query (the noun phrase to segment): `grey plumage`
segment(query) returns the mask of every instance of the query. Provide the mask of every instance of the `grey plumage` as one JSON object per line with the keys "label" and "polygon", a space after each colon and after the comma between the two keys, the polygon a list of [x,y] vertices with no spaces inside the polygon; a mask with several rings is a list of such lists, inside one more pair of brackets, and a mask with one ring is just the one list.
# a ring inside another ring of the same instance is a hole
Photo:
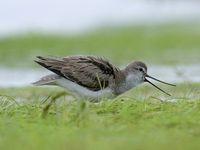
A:
{"label": "grey plumage", "polygon": [[37,81],[32,84],[37,86],[46,85],[56,85],[56,81],[55,83],[56,79],[60,79],[61,77],[59,75],[55,74],[50,74],[52,75],[48,75],[43,77],[38,81]]}
{"label": "grey plumage", "polygon": [[135,61],[131,63],[124,69],[120,69],[113,65],[107,60],[99,57],[91,56],[74,56],[59,58],[50,58],[38,56],[36,62],[42,66],[53,72],[54,74],[46,76],[42,78],[38,81],[33,84],[38,85],[57,85],[67,89],[76,95],[83,97],[90,98],[96,100],[104,96],[109,98],[113,98],[121,94],[142,83],[147,82],[166,94],[171,95],[166,92],[148,80],[146,78],[150,78],[159,82],[170,85],[175,86],[175,85],[161,81],[147,74],[147,66],[143,62],[139,61]]}
{"label": "grey plumage", "polygon": [[75,56],[59,58],[49,58],[38,56],[38,60],[34,61],[36,62],[42,66],[55,73],[58,76],[53,75],[47,76],[43,78],[39,81],[34,83],[34,84],[39,85],[52,84],[55,79],[53,78],[63,77],[69,80],[87,88],[91,90],[96,91],[100,90],[100,89],[108,87],[110,79],[115,79],[119,70],[118,68],[112,65],[106,60],[102,58],[91,56]]}

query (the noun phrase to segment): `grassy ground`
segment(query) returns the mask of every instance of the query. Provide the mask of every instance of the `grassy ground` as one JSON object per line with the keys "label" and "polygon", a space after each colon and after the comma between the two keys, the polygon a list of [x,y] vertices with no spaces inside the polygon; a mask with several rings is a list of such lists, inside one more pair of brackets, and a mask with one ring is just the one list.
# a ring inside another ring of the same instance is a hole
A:
{"label": "grassy ground", "polygon": [[[78,149],[93,150],[101,150],[136,149],[140,150],[147,149],[151,150],[160,149],[166,150],[171,149],[183,150],[200,148],[200,84],[183,83],[175,87],[162,87],[174,96],[169,97],[149,86],[143,86],[136,88],[113,100],[104,100],[98,104],[87,102],[71,101],[72,98],[68,96],[58,98],[56,102],[49,108],[44,118],[43,111],[50,101],[51,97],[44,103],[43,102],[50,96],[54,96],[63,90],[59,88],[35,88],[31,87],[19,88],[0,88],[0,150],[17,150],[28,149],[33,150],[44,149],[74,150]],[[14,36],[0,39],[0,62],[1,66],[11,67],[34,67],[33,59],[38,55],[54,55],[58,56],[78,54],[92,54],[101,56],[105,56],[112,59],[112,61],[121,65],[135,59],[143,60],[148,63],[171,64],[185,64],[200,63],[200,57],[199,53],[200,45],[200,26],[195,24],[179,25],[174,25],[158,25],[109,29],[104,29],[94,32],[86,34],[73,36],[39,34],[33,33],[18,36]]]}
{"label": "grassy ground", "polygon": [[192,84],[186,83],[167,90],[174,96],[168,97],[149,86],[142,86],[128,92],[112,101],[108,100],[104,100],[98,104],[87,102],[68,101],[70,96],[60,97],[51,107],[44,119],[42,115],[44,107],[49,103],[50,99],[43,103],[49,96],[63,91],[59,88],[20,88],[0,89],[2,94],[0,104],[0,149],[34,149],[64,149],[71,149],[69,150],[84,149],[91,150],[95,149],[99,150],[106,149],[110,150],[123,149],[147,149],[151,150],[160,149],[175,149],[179,150],[196,149],[200,148],[200,92],[199,84]]}
{"label": "grassy ground", "polygon": [[182,24],[138,26],[120,28],[100,29],[98,31],[74,36],[70,36],[35,33],[26,34],[19,36],[14,36],[0,39],[0,61],[1,65],[18,66],[23,67],[32,66],[35,64],[31,61],[38,55],[45,55],[62,56],[78,54],[92,54],[101,56],[105,56],[112,59],[115,63],[123,64],[136,59],[142,60],[148,63],[175,64],[180,63],[180,64],[199,63],[200,57],[199,53],[200,45],[199,38],[200,40],[200,28],[199,24],[194,24]]}

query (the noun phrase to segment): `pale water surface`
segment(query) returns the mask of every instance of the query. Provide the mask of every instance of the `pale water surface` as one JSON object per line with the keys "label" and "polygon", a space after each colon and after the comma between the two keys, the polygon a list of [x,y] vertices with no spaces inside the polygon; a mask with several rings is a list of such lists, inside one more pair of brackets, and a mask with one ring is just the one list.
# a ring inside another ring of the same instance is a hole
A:
{"label": "pale water surface", "polygon": [[[168,66],[158,66],[160,65],[154,66],[149,66],[149,68],[148,73],[153,76],[167,82],[175,83],[192,82],[200,82],[200,64],[195,64],[197,65],[186,65]],[[16,87],[31,86],[31,83],[37,80],[41,77],[45,75],[52,73],[44,69],[40,70],[34,69],[14,69],[4,68],[0,68],[0,87]]]}

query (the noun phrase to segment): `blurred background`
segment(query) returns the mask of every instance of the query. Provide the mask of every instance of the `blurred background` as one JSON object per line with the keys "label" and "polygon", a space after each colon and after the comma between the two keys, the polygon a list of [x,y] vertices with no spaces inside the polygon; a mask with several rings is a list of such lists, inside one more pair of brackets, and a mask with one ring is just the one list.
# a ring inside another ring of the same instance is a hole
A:
{"label": "blurred background", "polygon": [[2,0],[0,8],[0,87],[21,86],[26,86],[48,72],[37,65],[33,61],[37,55],[52,56],[85,55],[93,55],[102,56],[107,58],[117,65],[122,66],[133,60],[142,60],[148,64],[150,74],[171,82],[184,82],[188,81],[195,82],[200,82],[200,2],[197,0],[120,0],[48,0],[31,0],[27,1],[23,0]]}

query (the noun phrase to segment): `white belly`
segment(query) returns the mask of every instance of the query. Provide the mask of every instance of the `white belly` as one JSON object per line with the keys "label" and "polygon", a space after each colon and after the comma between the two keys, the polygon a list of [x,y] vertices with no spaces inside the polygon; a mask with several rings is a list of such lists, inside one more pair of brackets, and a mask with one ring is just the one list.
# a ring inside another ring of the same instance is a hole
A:
{"label": "white belly", "polygon": [[111,89],[110,88],[106,88],[102,90],[96,91],[92,91],[75,83],[68,80],[64,78],[60,78],[62,79],[57,79],[56,82],[58,85],[64,88],[73,93],[73,95],[77,96],[82,99],[91,99],[97,101],[98,101],[103,98],[114,98],[115,96],[113,94]]}

